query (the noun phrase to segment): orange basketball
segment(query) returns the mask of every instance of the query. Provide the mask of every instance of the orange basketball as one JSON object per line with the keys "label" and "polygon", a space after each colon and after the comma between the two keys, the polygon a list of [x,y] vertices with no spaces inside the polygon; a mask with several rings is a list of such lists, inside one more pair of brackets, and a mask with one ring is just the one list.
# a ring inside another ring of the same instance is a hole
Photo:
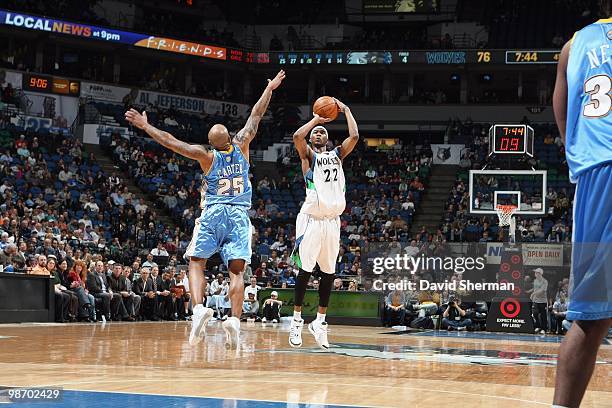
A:
{"label": "orange basketball", "polygon": [[315,102],[313,106],[313,112],[321,117],[326,118],[333,120],[338,116],[338,106],[333,98],[329,96],[323,96],[318,98]]}

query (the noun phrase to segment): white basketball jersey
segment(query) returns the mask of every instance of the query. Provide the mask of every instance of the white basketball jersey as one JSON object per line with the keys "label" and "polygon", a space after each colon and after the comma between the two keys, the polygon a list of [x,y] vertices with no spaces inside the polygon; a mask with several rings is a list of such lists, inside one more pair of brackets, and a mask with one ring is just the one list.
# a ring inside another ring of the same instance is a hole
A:
{"label": "white basketball jersey", "polygon": [[305,176],[306,186],[306,197],[301,209],[301,213],[309,214],[315,217],[335,217],[342,214],[346,206],[345,195],[345,178],[341,160],[338,154],[338,148],[333,150],[320,153],[315,153],[310,169]]}

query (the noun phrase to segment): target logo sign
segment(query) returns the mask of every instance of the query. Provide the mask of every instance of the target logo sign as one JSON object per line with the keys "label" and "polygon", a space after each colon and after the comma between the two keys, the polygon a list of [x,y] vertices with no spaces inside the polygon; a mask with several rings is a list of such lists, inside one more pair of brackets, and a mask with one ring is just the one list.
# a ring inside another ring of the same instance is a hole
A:
{"label": "target logo sign", "polygon": [[507,298],[501,302],[500,306],[500,310],[503,316],[507,318],[515,318],[520,312],[521,308],[520,304],[516,299],[512,298]]}

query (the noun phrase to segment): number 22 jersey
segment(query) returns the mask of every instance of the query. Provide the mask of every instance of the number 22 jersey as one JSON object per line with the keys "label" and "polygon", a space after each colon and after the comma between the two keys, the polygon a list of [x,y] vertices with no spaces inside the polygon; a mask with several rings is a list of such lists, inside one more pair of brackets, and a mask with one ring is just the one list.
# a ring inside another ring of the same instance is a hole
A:
{"label": "number 22 jersey", "polygon": [[318,218],[336,217],[342,214],[346,206],[345,195],[345,178],[342,166],[342,162],[339,156],[339,147],[331,151],[327,151],[314,154],[311,166],[305,176],[306,188],[306,198],[301,208],[300,213],[308,214]]}

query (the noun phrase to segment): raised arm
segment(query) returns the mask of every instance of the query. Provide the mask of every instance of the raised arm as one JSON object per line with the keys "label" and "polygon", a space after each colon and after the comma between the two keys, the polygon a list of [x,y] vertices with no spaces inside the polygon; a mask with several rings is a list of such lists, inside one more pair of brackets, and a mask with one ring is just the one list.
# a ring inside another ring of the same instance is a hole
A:
{"label": "raised arm", "polygon": [[257,103],[253,107],[250,115],[243,129],[238,132],[232,141],[239,145],[242,151],[246,153],[249,145],[257,133],[258,126],[266,111],[270,102],[273,91],[281,84],[285,77],[285,72],[281,69],[273,80],[268,79],[268,84]]}
{"label": "raised arm", "polygon": [[556,81],[553,96],[553,109],[556,121],[563,142],[565,145],[567,114],[567,97],[568,90],[566,72],[570,50],[571,42],[567,42],[564,46],[561,52],[557,69]]}
{"label": "raised arm", "polygon": [[342,160],[350,154],[356,146],[359,139],[359,133],[357,124],[355,120],[349,107],[345,105],[345,104],[334,98],[335,99],[340,111],[344,113],[346,117],[349,132],[349,136],[342,143],[340,149],[340,159]]}
{"label": "raised arm", "polygon": [[307,144],[306,138],[310,133],[313,128],[317,126],[331,121],[316,114],[314,114],[313,118],[309,121],[296,130],[293,136],[293,141],[295,145],[301,160],[312,159],[313,155],[313,151]]}
{"label": "raised arm", "polygon": [[165,147],[185,157],[198,161],[203,169],[208,169],[213,159],[213,154],[203,146],[199,145],[191,145],[177,139],[170,133],[160,130],[148,123],[146,111],[141,114],[134,109],[130,109],[125,113],[125,117],[131,124],[144,131],[156,141]]}

